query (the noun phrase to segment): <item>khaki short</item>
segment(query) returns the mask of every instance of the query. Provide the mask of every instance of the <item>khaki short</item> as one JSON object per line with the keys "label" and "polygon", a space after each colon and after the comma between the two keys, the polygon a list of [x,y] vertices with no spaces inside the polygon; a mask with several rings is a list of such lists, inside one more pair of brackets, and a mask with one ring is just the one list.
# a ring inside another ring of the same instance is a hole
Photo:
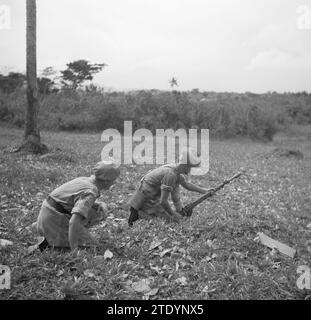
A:
{"label": "khaki short", "polygon": [[[41,208],[36,224],[36,228],[39,235],[45,237],[50,245],[56,247],[70,247],[68,238],[69,226],[70,215],[64,214],[59,212],[45,201],[44,201]],[[87,247],[96,245],[90,241],[89,233],[87,229],[97,224],[102,220],[102,216],[98,212],[92,208],[89,213],[89,218],[82,221],[82,226],[80,230],[79,239],[79,246]]]}
{"label": "khaki short", "polygon": [[137,210],[140,218],[161,217],[168,218],[168,215],[160,203],[160,199],[161,191],[155,188],[143,181],[140,184],[140,185],[131,199],[129,203],[131,207]]}

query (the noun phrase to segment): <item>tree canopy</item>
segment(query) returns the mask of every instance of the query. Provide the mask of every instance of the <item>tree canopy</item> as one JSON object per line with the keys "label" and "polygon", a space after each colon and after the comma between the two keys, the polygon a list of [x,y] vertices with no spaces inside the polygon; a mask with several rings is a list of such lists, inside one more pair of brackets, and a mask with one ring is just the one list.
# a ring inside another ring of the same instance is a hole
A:
{"label": "tree canopy", "polygon": [[95,63],[93,64],[86,60],[82,59],[83,60],[77,60],[73,62],[67,64],[67,69],[61,71],[62,84],[75,89],[81,85],[86,81],[90,81],[93,80],[93,75],[99,73],[108,64],[102,63],[99,64]]}

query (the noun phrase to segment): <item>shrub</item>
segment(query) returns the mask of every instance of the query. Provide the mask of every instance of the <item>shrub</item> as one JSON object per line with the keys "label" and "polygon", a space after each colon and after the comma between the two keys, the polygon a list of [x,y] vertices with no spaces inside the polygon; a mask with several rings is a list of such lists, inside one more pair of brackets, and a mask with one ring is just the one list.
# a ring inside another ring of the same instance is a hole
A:
{"label": "shrub", "polygon": [[[75,90],[66,88],[61,91],[39,96],[41,106],[39,114],[40,125],[41,129],[75,131],[101,131],[108,128],[114,128],[122,132],[124,120],[133,120],[133,130],[140,128],[146,128],[154,131],[159,128],[165,129],[170,128],[176,130],[180,128],[205,128],[210,130],[211,135],[227,138],[238,136],[245,136],[266,141],[271,140],[276,132],[290,123],[306,124],[311,123],[311,95],[307,94],[247,94],[222,93],[206,92],[202,93],[194,91],[188,92],[150,90],[132,91],[127,93],[121,92],[106,92],[102,89],[96,88],[85,90]],[[26,93],[24,88],[19,88],[11,93],[0,92],[0,120],[19,127],[23,126],[26,101]]]}

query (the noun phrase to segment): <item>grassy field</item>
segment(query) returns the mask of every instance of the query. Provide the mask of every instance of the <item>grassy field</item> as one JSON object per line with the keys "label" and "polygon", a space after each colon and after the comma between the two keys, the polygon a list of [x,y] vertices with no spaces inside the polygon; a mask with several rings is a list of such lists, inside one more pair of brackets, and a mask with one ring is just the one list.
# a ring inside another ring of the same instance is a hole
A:
{"label": "grassy field", "polygon": [[[92,231],[100,239],[102,246],[96,249],[82,250],[77,253],[48,251],[27,254],[28,246],[36,243],[36,235],[32,233],[30,226],[36,219],[42,202],[53,188],[75,177],[90,174],[92,165],[99,160],[102,147],[99,134],[54,133],[42,132],[43,142],[53,149],[53,153],[43,156],[23,155],[10,152],[14,145],[18,145],[23,134],[21,130],[0,128],[0,195],[0,238],[12,241],[13,245],[0,249],[0,264],[11,267],[12,277],[11,290],[0,290],[0,299],[254,299],[306,299],[311,297],[311,290],[298,290],[296,283],[298,278],[297,267],[301,265],[311,266],[310,252],[307,245],[311,232],[307,227],[311,220],[311,127],[297,127],[275,137],[274,141],[268,144],[244,140],[213,140],[210,144],[210,172],[204,176],[192,178],[194,182],[210,188],[238,171],[240,167],[247,167],[246,175],[226,187],[210,200],[196,208],[192,217],[177,224],[167,224],[159,220],[146,221],[141,219],[130,229],[127,225],[127,203],[139,180],[152,166],[123,166],[121,176],[112,190],[102,193],[101,200],[106,201],[112,210],[107,220]],[[271,250],[254,240],[258,232],[263,232],[271,237],[297,249],[297,257],[293,259],[279,253],[271,254]],[[184,204],[197,198],[198,194],[182,192]],[[284,149],[299,150],[305,155],[302,159],[285,152]],[[104,259],[104,253],[108,248],[113,254],[112,259]],[[152,245],[157,246],[152,250],[147,251]]]}

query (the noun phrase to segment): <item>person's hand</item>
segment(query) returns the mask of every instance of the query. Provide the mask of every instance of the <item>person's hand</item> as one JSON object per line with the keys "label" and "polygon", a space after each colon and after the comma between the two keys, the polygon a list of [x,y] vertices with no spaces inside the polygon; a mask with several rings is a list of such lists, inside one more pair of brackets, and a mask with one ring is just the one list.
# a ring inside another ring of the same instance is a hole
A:
{"label": "person's hand", "polygon": [[182,217],[177,213],[175,211],[173,214],[169,216],[169,221],[172,222],[179,223]]}
{"label": "person's hand", "polygon": [[190,217],[192,214],[192,210],[188,208],[186,207],[188,206],[184,207],[183,207],[181,211],[181,215],[185,217]]}

